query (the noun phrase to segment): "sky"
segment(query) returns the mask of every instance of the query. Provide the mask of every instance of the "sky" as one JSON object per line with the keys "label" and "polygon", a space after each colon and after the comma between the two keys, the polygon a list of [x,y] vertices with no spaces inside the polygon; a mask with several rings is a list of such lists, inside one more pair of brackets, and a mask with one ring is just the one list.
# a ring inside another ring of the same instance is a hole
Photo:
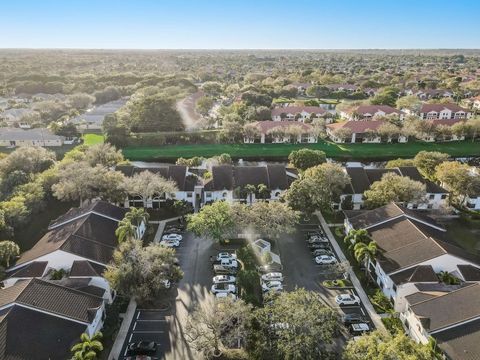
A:
{"label": "sky", "polygon": [[0,48],[54,48],[125,49],[351,49],[446,48],[480,48],[480,0],[474,0],[247,0],[25,0],[0,0]]}

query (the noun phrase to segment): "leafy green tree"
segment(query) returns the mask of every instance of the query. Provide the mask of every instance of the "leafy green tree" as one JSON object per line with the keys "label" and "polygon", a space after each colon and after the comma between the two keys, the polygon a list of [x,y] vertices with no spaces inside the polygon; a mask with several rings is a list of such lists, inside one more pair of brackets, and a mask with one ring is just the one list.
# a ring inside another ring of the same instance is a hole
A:
{"label": "leafy green tree", "polygon": [[201,98],[196,102],[196,108],[200,114],[205,115],[207,115],[209,111],[212,107],[214,105],[214,101],[211,97],[205,96]]}
{"label": "leafy green tree", "polygon": [[135,197],[140,197],[143,201],[145,207],[146,207],[147,201],[155,196],[161,196],[165,194],[175,193],[178,189],[174,181],[168,180],[157,174],[151,172],[147,170],[124,179],[124,187],[128,195]]}
{"label": "leafy green tree", "polygon": [[448,285],[455,285],[460,284],[460,280],[451,273],[447,271],[440,271],[437,275],[440,281]]}
{"label": "leafy green tree", "polygon": [[444,187],[452,193],[454,199],[458,198],[460,204],[464,204],[465,198],[469,195],[475,195],[480,193],[480,175],[476,174],[470,166],[456,161],[446,161],[436,167],[435,177],[441,182]]}
{"label": "leafy green tree", "polygon": [[328,349],[341,326],[336,311],[323,303],[317,293],[300,289],[289,292],[284,292],[267,297],[264,307],[256,309],[249,338],[247,342],[247,349],[251,359],[284,359],[288,360],[299,359],[320,359],[327,358],[330,354]]}
{"label": "leafy green tree", "polygon": [[436,181],[435,175],[436,171],[436,167],[440,164],[448,160],[449,156],[448,154],[434,151],[432,152],[425,151],[421,151],[414,157],[414,164],[418,169],[421,174],[426,178],[432,181]]}
{"label": "leafy green tree", "polygon": [[256,192],[257,190],[256,186],[251,184],[248,184],[244,186],[243,191],[246,195],[249,204],[251,204],[253,201],[253,196]]}
{"label": "leafy green tree", "polygon": [[399,98],[396,102],[396,104],[397,108],[402,109],[406,109],[410,110],[414,112],[418,112],[420,110],[422,103],[418,97],[414,95],[407,95],[409,96],[404,96]]}
{"label": "leafy green tree", "polygon": [[325,152],[319,150],[303,149],[299,149],[301,150],[292,151],[289,155],[288,159],[291,164],[296,168],[303,171],[309,168],[325,163],[326,159],[326,155]]}
{"label": "leafy green tree", "polygon": [[399,202],[405,204],[412,202],[418,203],[424,201],[426,194],[426,185],[418,181],[414,181],[408,177],[400,176],[395,173],[387,173],[382,176],[382,179],[373,183],[369,188],[371,189],[364,191],[365,203],[368,208],[374,208],[385,205],[391,202]]}
{"label": "leafy green tree", "polygon": [[356,243],[354,246],[354,255],[355,259],[359,262],[363,262],[365,269],[366,276],[368,273],[368,265],[370,261],[374,259],[377,253],[377,245],[375,241],[372,241],[367,244],[366,244],[362,242]]}
{"label": "leafy green tree", "polygon": [[119,222],[116,231],[115,229],[115,234],[117,237],[119,243],[123,243],[123,242],[138,238],[137,234],[138,234],[136,226],[132,224],[132,222],[128,219],[124,218]]}
{"label": "leafy green tree", "polygon": [[12,241],[4,240],[6,241],[0,241],[0,263],[2,266],[7,268],[10,267],[10,262],[20,255],[20,249],[18,245]]}
{"label": "leafy green tree", "polygon": [[129,297],[134,297],[140,303],[152,302],[160,298],[167,287],[166,282],[169,281],[172,283],[177,282],[184,276],[181,270],[177,265],[177,258],[174,250],[158,244],[153,244],[143,247],[141,240],[131,240],[121,243],[113,255],[113,259],[105,271],[104,276],[109,282],[112,287],[120,294]]}
{"label": "leafy green tree", "polygon": [[392,107],[395,107],[398,96],[398,91],[395,89],[390,88],[386,88],[381,92],[376,95],[375,96],[371,101],[372,106],[373,105],[388,105]]}
{"label": "leafy green tree", "polygon": [[27,174],[32,174],[39,173],[47,169],[53,165],[55,161],[55,153],[42,147],[27,146],[23,146],[18,148],[0,161],[0,174],[3,176],[17,170],[23,171]]}
{"label": "leafy green tree", "polygon": [[70,349],[73,355],[72,360],[94,360],[98,358],[99,353],[103,350],[103,346],[101,341],[103,336],[99,331],[91,337],[84,333],[80,336],[80,342],[75,345]]}
{"label": "leafy green tree", "polygon": [[120,150],[118,150],[112,145],[108,143],[104,143],[102,144],[98,144],[88,147],[85,152],[85,156],[86,160],[92,167],[97,165],[101,165],[106,167],[110,167],[114,166],[120,162],[124,160],[123,156]]}
{"label": "leafy green tree", "polygon": [[401,332],[393,336],[387,335],[376,331],[369,334],[364,335],[357,339],[353,339],[348,342],[346,347],[342,356],[343,360],[362,360],[366,359],[383,360],[432,360],[432,354],[427,346],[417,343]]}
{"label": "leafy green tree", "polygon": [[3,212],[5,221],[9,226],[13,227],[17,227],[23,224],[27,219],[30,213],[29,209],[25,206],[25,197],[18,195],[12,197],[6,201],[0,202],[0,208]]}
{"label": "leafy green tree", "polygon": [[270,191],[266,185],[264,184],[259,184],[257,187],[257,191],[258,197],[262,199],[266,199],[270,198]]}
{"label": "leafy green tree", "polygon": [[208,237],[217,242],[225,240],[232,232],[236,225],[234,221],[232,209],[229,204],[223,201],[217,201],[209,205],[205,205],[198,213],[187,215],[188,226],[188,230],[193,232],[198,236]]}

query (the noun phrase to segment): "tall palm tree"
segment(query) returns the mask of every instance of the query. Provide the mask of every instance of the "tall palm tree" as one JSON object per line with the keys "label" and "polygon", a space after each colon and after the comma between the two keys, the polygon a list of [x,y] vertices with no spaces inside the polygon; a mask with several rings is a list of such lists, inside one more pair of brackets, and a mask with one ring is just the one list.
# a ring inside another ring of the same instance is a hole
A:
{"label": "tall palm tree", "polygon": [[100,332],[96,332],[91,338],[88,334],[84,333],[80,336],[80,342],[75,345],[70,349],[73,354],[72,360],[92,360],[96,359],[98,354],[103,350],[103,346],[101,342],[103,336]]}
{"label": "tall palm tree", "polygon": [[360,229],[358,230],[350,230],[348,234],[345,236],[344,241],[348,246],[348,250],[352,251],[357,243],[362,243],[367,244],[371,242],[372,241],[366,229]]}
{"label": "tall palm tree", "polygon": [[354,255],[355,259],[359,262],[363,262],[365,267],[365,272],[367,276],[368,272],[368,265],[371,260],[376,257],[377,251],[377,243],[374,241],[372,241],[367,244],[360,242],[356,243],[354,247]]}
{"label": "tall palm tree", "polygon": [[253,195],[256,191],[256,189],[255,185],[250,184],[246,184],[248,185],[245,185],[244,190],[247,195],[248,200],[249,204],[252,204],[253,200]]}
{"label": "tall palm tree", "polygon": [[146,224],[149,218],[149,215],[147,211],[143,208],[132,208],[125,214],[125,219],[128,219],[133,225],[137,227],[141,225],[143,223],[142,222]]}
{"label": "tall palm tree", "polygon": [[265,199],[269,198],[269,196],[270,192],[268,188],[265,184],[259,184],[257,188],[259,194],[261,198]]}
{"label": "tall palm tree", "polygon": [[137,227],[131,223],[132,222],[128,219],[125,218],[119,222],[116,230],[115,231],[115,235],[116,235],[119,242],[120,243],[125,242],[123,241],[138,237]]}

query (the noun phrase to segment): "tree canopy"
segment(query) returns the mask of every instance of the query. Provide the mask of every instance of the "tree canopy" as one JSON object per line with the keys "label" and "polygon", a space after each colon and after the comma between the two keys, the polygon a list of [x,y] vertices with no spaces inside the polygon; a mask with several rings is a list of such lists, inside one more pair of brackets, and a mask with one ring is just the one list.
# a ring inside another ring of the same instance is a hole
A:
{"label": "tree canopy", "polygon": [[321,164],[326,161],[326,156],[325,152],[319,150],[303,149],[299,149],[301,150],[292,151],[288,158],[289,162],[296,168],[303,171],[307,169]]}

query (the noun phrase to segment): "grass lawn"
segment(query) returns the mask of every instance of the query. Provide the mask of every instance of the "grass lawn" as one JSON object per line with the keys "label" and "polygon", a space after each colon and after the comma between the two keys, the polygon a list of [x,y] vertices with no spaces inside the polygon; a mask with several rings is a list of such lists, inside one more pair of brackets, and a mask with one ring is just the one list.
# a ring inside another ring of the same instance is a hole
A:
{"label": "grass lawn", "polygon": [[180,157],[189,158],[196,156],[210,157],[224,153],[229,153],[233,158],[252,159],[286,159],[291,151],[306,148],[321,150],[325,152],[328,157],[342,160],[353,159],[373,159],[383,160],[401,157],[406,158],[414,157],[419,151],[439,151],[447,153],[454,157],[480,156],[480,144],[467,141],[440,143],[413,142],[404,144],[336,144],[332,142],[322,141],[314,144],[203,144],[127,147],[122,150],[125,157],[130,160],[149,161],[173,160]]}
{"label": "grass lawn", "polygon": [[104,135],[102,134],[96,134],[91,133],[87,134],[84,134],[83,136],[84,144],[89,146],[99,144],[104,143]]}
{"label": "grass lawn", "polygon": [[73,203],[69,202],[61,202],[55,199],[49,199],[47,203],[44,211],[32,215],[27,225],[20,228],[16,228],[14,231],[14,240],[19,246],[23,252],[29,249],[38,242],[38,241],[47,231],[48,226],[52,220],[53,220],[67,212],[71,207],[75,207],[79,205],[78,202]]}

